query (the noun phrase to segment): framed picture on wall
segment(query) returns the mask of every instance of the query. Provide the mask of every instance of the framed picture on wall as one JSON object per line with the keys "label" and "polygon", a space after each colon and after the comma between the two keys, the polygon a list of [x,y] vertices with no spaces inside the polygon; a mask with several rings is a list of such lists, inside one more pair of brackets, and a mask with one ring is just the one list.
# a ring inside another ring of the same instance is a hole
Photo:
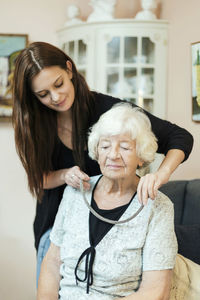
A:
{"label": "framed picture on wall", "polygon": [[0,122],[6,122],[11,120],[12,112],[12,93],[11,95],[12,88],[12,84],[15,62],[16,58],[20,51],[27,46],[28,42],[28,34],[0,34]]}
{"label": "framed picture on wall", "polygon": [[192,120],[196,122],[200,122],[200,42],[196,42],[191,44],[192,60]]}

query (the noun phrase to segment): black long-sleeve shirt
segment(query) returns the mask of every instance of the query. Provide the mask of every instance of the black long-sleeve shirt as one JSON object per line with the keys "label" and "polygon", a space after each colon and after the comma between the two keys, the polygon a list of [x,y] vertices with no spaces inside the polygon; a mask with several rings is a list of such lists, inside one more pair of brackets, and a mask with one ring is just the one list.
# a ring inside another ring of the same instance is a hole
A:
{"label": "black long-sleeve shirt", "polygon": [[[193,143],[193,137],[188,131],[180,127],[165,120],[160,119],[147,112],[146,113],[151,122],[152,130],[157,138],[158,146],[158,153],[166,154],[171,149],[177,149],[182,150],[185,154],[185,160],[187,159],[192,149]],[[39,243],[41,237],[47,230],[53,226],[54,221],[66,184],[53,189],[44,190],[44,195],[41,203],[37,202],[36,213],[34,224],[35,244],[37,250]],[[94,113],[91,115],[90,126],[97,122],[100,116],[109,109],[116,103],[121,101],[120,99],[94,92],[93,91],[95,103]],[[73,167],[75,165],[72,151],[68,148],[59,140],[53,160],[53,164],[56,170]],[[87,151],[85,151],[86,173],[90,176],[94,176],[101,173],[97,162],[90,159]]]}

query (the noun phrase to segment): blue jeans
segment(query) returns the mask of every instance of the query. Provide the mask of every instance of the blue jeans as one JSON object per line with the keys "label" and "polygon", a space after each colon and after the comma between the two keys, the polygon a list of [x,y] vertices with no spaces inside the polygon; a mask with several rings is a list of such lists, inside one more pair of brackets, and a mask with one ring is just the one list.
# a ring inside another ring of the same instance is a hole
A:
{"label": "blue jeans", "polygon": [[36,277],[36,285],[38,288],[38,281],[40,273],[41,266],[43,259],[47,252],[50,245],[50,241],[49,237],[51,230],[50,228],[49,230],[44,233],[41,238],[39,244],[37,256],[37,260]]}

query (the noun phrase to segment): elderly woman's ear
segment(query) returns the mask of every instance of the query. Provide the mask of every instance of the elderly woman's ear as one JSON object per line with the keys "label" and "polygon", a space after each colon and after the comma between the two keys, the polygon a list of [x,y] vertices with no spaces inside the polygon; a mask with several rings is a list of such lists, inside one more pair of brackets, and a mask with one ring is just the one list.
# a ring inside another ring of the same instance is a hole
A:
{"label": "elderly woman's ear", "polygon": [[139,160],[138,166],[137,167],[138,169],[142,167],[144,163],[142,160]]}

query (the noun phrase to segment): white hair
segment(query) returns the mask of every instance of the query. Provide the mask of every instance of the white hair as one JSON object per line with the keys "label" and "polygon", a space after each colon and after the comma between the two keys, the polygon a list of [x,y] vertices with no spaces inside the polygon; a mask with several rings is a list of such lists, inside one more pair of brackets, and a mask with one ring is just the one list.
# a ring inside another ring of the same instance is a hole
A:
{"label": "white hair", "polygon": [[155,154],[157,150],[157,140],[154,134],[151,129],[151,124],[149,119],[145,113],[143,112],[141,108],[135,107],[128,103],[117,103],[113,107],[102,115],[101,116],[97,123],[93,125],[90,129],[88,141],[88,145],[89,155],[93,160],[98,160],[98,147],[99,141],[101,136],[111,136],[121,134],[129,134],[132,139],[136,141],[136,154],[143,162],[146,165],[154,160]]}

